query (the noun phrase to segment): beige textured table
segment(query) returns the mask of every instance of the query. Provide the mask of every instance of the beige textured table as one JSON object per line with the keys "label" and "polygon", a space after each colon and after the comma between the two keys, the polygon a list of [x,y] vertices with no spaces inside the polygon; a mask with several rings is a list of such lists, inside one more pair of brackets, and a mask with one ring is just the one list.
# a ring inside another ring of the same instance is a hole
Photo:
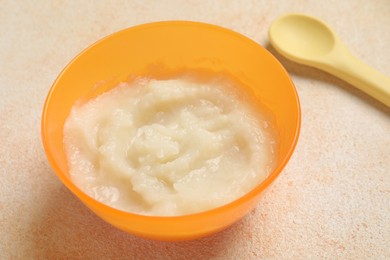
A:
{"label": "beige textured table", "polygon": [[[269,45],[267,31],[272,21],[280,15],[290,12],[302,12],[320,17],[331,25],[357,57],[390,76],[390,2],[386,0],[313,1],[305,0],[288,1],[234,0],[197,1],[193,0],[67,1],[16,1],[0,0],[0,258],[5,259],[278,259],[390,259],[390,110],[346,83],[320,71],[290,62],[278,55]],[[146,22],[173,19],[202,21],[230,28],[247,36],[269,49],[284,64],[296,85],[302,104],[302,126],[300,139],[296,151],[288,165],[257,207],[241,221],[221,233],[200,240],[176,243],[149,241],[121,232],[102,221],[88,210],[61,184],[48,164],[40,141],[40,116],[45,97],[52,83],[65,65],[79,52],[97,40],[118,30]]]}

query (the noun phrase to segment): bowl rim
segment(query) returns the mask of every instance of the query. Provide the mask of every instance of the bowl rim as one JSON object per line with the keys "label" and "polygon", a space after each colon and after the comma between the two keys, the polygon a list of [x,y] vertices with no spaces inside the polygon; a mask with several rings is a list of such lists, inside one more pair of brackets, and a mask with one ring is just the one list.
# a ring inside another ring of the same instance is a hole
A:
{"label": "bowl rim", "polygon": [[[165,21],[159,21],[141,24],[129,27],[110,34],[98,40],[81,51],[63,68],[51,86],[44,103],[41,118],[41,133],[42,143],[48,160],[55,173],[60,179],[65,186],[81,200],[93,205],[97,205],[102,211],[112,213],[110,214],[122,218],[131,218],[144,221],[147,220],[151,221],[168,222],[182,220],[189,220],[210,217],[208,216],[219,215],[224,212],[248,201],[260,194],[276,179],[287,164],[291,157],[296,147],[299,137],[301,125],[301,110],[299,98],[296,88],[290,76],[284,67],[276,57],[267,49],[248,37],[230,29],[220,26],[203,22],[182,20],[167,20]],[[114,208],[108,205],[98,201],[88,195],[75,185],[65,173],[61,170],[56,161],[52,156],[47,136],[48,132],[46,125],[48,109],[51,97],[55,89],[57,84],[63,76],[76,60],[86,52],[103,42],[119,34],[127,33],[138,30],[142,30],[148,27],[155,26],[178,26],[190,26],[203,27],[207,29],[223,31],[231,36],[240,38],[245,41],[251,44],[255,44],[258,48],[262,48],[279,66],[284,76],[288,79],[294,95],[294,101],[297,111],[297,122],[293,139],[291,145],[286,154],[269,175],[264,180],[242,196],[226,204],[204,211],[184,215],[172,216],[165,216],[145,215],[129,212]]]}

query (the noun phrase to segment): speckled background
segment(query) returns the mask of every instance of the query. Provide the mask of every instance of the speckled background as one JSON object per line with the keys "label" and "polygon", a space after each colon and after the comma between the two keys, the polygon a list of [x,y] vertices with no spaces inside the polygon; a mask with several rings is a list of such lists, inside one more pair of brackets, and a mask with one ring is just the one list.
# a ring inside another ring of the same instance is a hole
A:
{"label": "speckled background", "polygon": [[[390,110],[346,83],[320,71],[285,60],[269,46],[267,31],[272,21],[280,15],[290,12],[302,12],[320,17],[333,27],[353,53],[367,63],[390,76],[390,2],[386,0],[311,1],[307,0],[288,1],[234,0],[196,1],[192,0],[100,1],[16,1],[0,0],[0,258],[5,259],[270,259],[390,259]],[[147,22],[173,19],[202,21],[230,28],[247,36],[269,49],[283,63],[295,83],[301,100],[302,112],[302,126],[300,139],[295,153],[283,172],[255,209],[242,220],[226,230],[210,237],[193,241],[173,243],[144,240],[119,231],[102,221],[81,204],[60,182],[46,161],[40,138],[40,120],[43,103],[50,86],[65,65],[79,52],[99,39],[121,29]]]}

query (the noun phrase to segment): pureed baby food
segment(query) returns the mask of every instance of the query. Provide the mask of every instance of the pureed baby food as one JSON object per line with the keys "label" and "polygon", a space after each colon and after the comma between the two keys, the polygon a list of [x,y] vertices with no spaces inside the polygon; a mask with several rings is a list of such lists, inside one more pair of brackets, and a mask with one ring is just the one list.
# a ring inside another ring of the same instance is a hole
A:
{"label": "pureed baby food", "polygon": [[276,137],[269,114],[255,106],[251,97],[239,88],[236,82],[222,76],[217,76],[199,80],[187,75],[174,78],[161,80],[142,78],[123,83],[84,104],[74,106],[64,126],[64,143],[72,180],[81,190],[102,203],[121,210],[138,214],[166,216],[183,215],[204,211],[229,203],[248,192],[265,179],[272,170],[275,162]]}

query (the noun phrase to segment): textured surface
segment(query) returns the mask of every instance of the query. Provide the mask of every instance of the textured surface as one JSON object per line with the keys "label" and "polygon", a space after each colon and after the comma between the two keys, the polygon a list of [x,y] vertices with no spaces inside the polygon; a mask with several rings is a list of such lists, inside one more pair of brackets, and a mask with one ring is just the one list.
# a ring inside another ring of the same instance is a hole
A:
{"label": "textured surface", "polygon": [[[287,12],[303,12],[320,17],[330,24],[357,57],[390,76],[390,56],[388,49],[390,42],[390,5],[388,0],[311,1],[307,0],[287,1],[235,0],[213,1],[176,0],[154,1],[14,1],[0,0],[0,248],[0,258],[24,259],[107,258],[124,259],[304,259],[390,259],[390,110],[347,84],[323,72],[287,61],[268,46],[267,31],[273,19]],[[257,207],[241,221],[225,231],[200,240],[176,243],[157,242],[140,239],[117,230],[100,220],[81,204],[59,181],[47,163],[40,139],[40,116],[45,97],[52,83],[63,67],[84,48],[101,38],[118,30],[146,22],[173,19],[201,21],[223,26],[244,34],[266,47],[277,56],[286,67],[295,82],[301,100],[303,120],[300,139],[296,151],[288,165]]]}

